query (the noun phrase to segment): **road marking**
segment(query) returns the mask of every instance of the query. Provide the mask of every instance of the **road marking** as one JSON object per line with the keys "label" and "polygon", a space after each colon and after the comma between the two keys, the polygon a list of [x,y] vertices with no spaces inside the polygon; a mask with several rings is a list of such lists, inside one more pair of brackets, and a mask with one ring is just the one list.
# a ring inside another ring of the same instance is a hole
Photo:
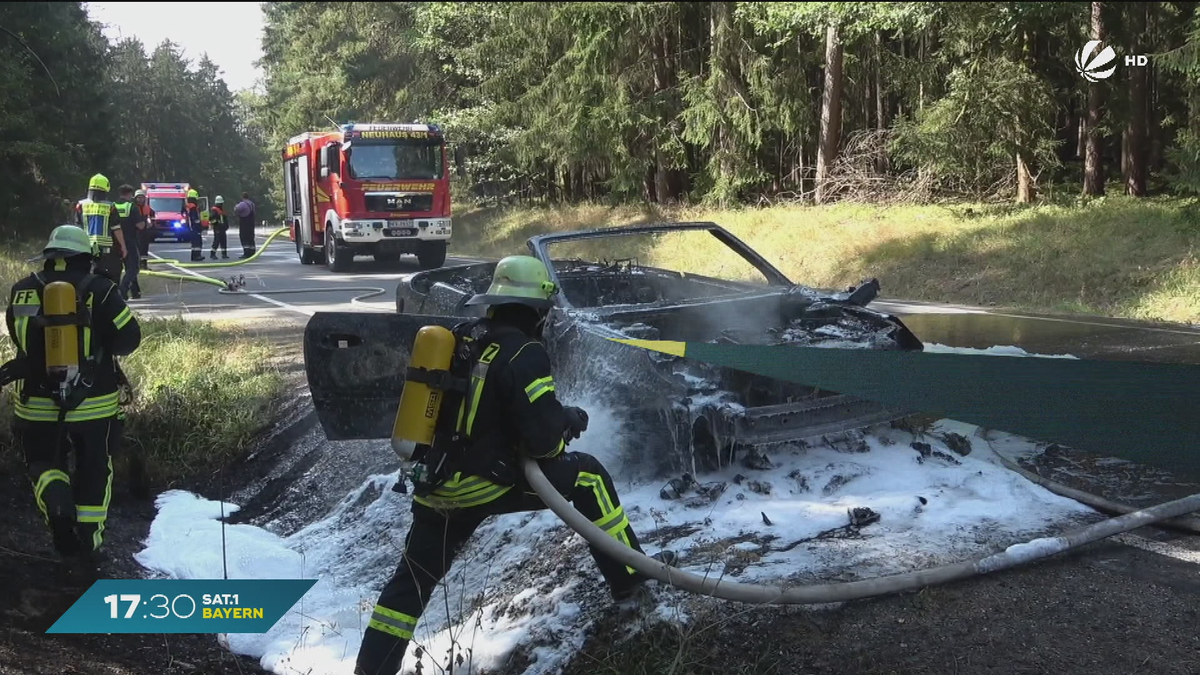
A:
{"label": "road marking", "polygon": [[[258,294],[252,293],[246,293],[247,296],[276,306],[284,309],[310,317],[317,312],[312,311]],[[194,277],[200,278],[215,279],[185,268],[179,267],[175,264],[168,263],[167,266]],[[150,255],[161,260],[169,260],[158,255],[151,251]]]}
{"label": "road marking", "polygon": [[1112,537],[1113,541],[1143,550],[1193,564],[1200,564],[1200,551],[1184,548],[1168,542],[1157,541],[1126,533],[1122,533]]}

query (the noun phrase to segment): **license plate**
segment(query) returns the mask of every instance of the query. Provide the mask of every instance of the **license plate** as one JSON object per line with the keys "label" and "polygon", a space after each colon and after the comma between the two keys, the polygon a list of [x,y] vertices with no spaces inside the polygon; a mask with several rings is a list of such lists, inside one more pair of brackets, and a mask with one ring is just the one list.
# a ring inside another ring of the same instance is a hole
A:
{"label": "license plate", "polygon": [[385,236],[400,237],[414,236],[417,232],[415,228],[386,228],[384,231]]}

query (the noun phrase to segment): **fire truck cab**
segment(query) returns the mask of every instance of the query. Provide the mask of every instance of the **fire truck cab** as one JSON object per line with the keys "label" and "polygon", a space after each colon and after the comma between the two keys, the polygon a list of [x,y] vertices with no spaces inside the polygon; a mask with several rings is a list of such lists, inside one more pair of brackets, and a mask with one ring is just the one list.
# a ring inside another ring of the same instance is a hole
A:
{"label": "fire truck cab", "polygon": [[448,164],[443,133],[436,125],[412,124],[343,124],[337,131],[307,132],[291,138],[283,151],[286,220],[301,264],[323,263],[334,273],[348,270],[355,255],[372,255],[377,262],[395,262],[404,254],[415,254],[424,270],[444,265],[451,238],[451,213]]}

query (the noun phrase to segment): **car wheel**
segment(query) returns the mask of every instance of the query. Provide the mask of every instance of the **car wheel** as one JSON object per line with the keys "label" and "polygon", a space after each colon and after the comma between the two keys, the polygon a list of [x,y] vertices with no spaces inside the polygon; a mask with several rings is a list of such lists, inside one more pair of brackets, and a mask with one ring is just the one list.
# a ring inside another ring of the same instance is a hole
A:
{"label": "car wheel", "polygon": [[325,253],[326,265],[329,270],[336,273],[343,272],[348,270],[353,259],[353,254],[339,245],[338,239],[333,232],[327,229],[325,237]]}
{"label": "car wheel", "polygon": [[417,254],[421,269],[427,270],[444,266],[447,255],[448,244],[440,242],[423,243]]}

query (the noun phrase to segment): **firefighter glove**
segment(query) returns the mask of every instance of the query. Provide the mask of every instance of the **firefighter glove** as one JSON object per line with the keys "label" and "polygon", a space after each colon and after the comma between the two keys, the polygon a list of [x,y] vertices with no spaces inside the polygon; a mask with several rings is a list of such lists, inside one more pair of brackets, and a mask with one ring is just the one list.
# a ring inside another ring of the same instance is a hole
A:
{"label": "firefighter glove", "polygon": [[578,407],[571,406],[567,406],[563,408],[567,419],[567,427],[564,431],[564,440],[568,441],[578,439],[582,433],[588,429],[588,415],[584,410]]}

